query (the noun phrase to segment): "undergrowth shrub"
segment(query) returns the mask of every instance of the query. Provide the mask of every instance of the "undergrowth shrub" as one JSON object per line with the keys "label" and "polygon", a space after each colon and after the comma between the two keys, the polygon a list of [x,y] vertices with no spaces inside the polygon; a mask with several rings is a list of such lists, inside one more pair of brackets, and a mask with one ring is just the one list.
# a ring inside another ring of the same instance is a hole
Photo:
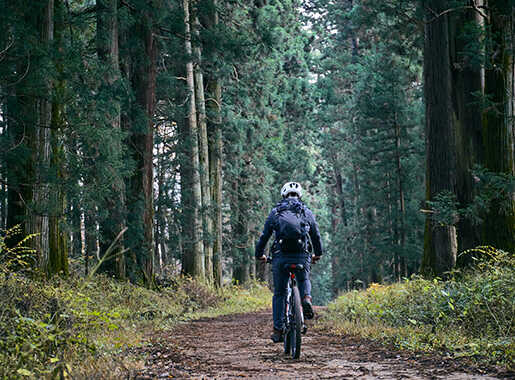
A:
{"label": "undergrowth shrub", "polygon": [[347,333],[357,333],[369,337],[389,341],[403,348],[452,352],[454,356],[467,356],[492,364],[500,364],[513,367],[515,348],[515,260],[514,256],[502,251],[484,248],[477,248],[484,251],[482,256],[476,259],[477,263],[473,270],[453,273],[452,278],[444,281],[440,279],[427,280],[417,277],[398,283],[386,286],[373,284],[365,291],[355,291],[342,295],[330,305],[322,323],[324,327]]}
{"label": "undergrowth shrub", "polygon": [[262,285],[256,283],[247,288],[232,286],[218,290],[188,278],[177,278],[153,290],[113,280],[104,276],[96,276],[89,280],[73,276],[66,279],[56,277],[51,280],[36,280],[21,273],[13,273],[10,269],[0,265],[0,368],[0,378],[49,378],[69,375],[76,378],[117,378],[126,377],[130,367],[138,365],[138,358],[133,358],[128,354],[131,348],[145,344],[148,334],[155,329],[168,329],[183,321],[197,317],[255,310],[270,305],[269,291]]}

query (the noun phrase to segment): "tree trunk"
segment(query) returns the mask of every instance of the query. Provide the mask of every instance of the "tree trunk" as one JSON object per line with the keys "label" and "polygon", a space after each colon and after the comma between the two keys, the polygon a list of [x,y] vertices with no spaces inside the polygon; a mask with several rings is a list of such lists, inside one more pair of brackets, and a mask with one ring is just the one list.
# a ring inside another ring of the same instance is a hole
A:
{"label": "tree trunk", "polygon": [[[63,230],[65,219],[66,202],[65,191],[61,183],[64,183],[65,176],[64,171],[66,157],[63,145],[62,137],[64,129],[66,125],[64,114],[64,105],[56,100],[52,103],[50,138],[51,157],[50,161],[51,167],[55,170],[57,177],[51,185],[50,197],[53,208],[50,212],[49,219],[49,254],[46,270],[47,275],[51,276],[58,273],[68,275],[68,240],[67,235]],[[62,33],[64,29],[64,5],[61,0],[56,0],[55,7],[55,38],[57,46],[61,46],[63,42],[63,38]],[[64,80],[56,80],[54,83],[55,99],[64,99],[66,89]],[[60,56],[55,63],[57,73],[62,73],[64,62]]]}
{"label": "tree trunk", "polygon": [[[26,29],[25,35],[15,35],[15,50],[19,57],[30,57],[17,62],[17,72],[25,73],[16,83],[13,94],[7,106],[9,117],[8,133],[12,148],[7,157],[7,175],[9,180],[7,227],[11,227],[21,224],[21,234],[6,243],[12,246],[29,234],[35,234],[27,243],[38,252],[37,265],[45,271],[49,258],[49,184],[45,173],[50,164],[50,129],[52,113],[51,95],[52,87],[51,77],[45,69],[51,65],[48,51],[54,37],[54,1],[50,0],[37,3],[27,4],[18,22]],[[33,41],[37,46],[24,44],[25,38]]]}
{"label": "tree trunk", "polygon": [[[130,179],[127,192],[128,220],[130,219],[127,242],[129,242],[131,251],[127,257],[129,274],[132,281],[137,281],[139,276],[143,275],[144,280],[149,287],[153,282],[154,241],[153,237],[154,227],[153,192],[153,121],[155,101],[156,73],[157,45],[154,40],[153,31],[154,21],[151,14],[150,7],[154,3],[150,1],[143,8],[133,14],[137,21],[129,32],[134,40],[140,42],[134,46],[136,50],[131,53],[130,69],[132,86],[135,96],[130,123],[130,144],[135,165],[135,170]],[[124,43],[131,44],[135,43],[128,38]]]}
{"label": "tree trunk", "polygon": [[[98,0],[96,16],[97,24],[96,44],[99,61],[105,69],[104,81],[100,84],[99,93],[99,100],[111,92],[111,88],[120,77],[118,30],[118,0]],[[112,179],[112,186],[110,194],[105,197],[105,206],[109,217],[102,220],[101,225],[100,251],[102,255],[106,253],[108,249],[125,227],[125,182],[116,168],[110,167]],[[104,272],[122,279],[126,277],[125,256],[121,253],[124,249],[122,237],[115,244],[112,255],[117,255],[101,264],[100,271]],[[120,105],[116,97],[110,97],[111,112],[103,115],[112,129],[118,131],[112,135],[119,137],[121,126]],[[113,150],[115,155],[120,155],[123,143],[119,140],[114,142]]]}
{"label": "tree trunk", "polygon": [[245,194],[246,188],[246,176],[245,169],[240,167],[240,175],[233,179],[231,201],[231,232],[233,239],[233,279],[239,284],[246,284],[250,279],[250,265],[251,259],[248,254],[249,242],[248,218],[244,210],[248,210],[248,206]]}
{"label": "tree trunk", "polygon": [[198,127],[196,113],[194,77],[192,57],[191,29],[190,6],[190,0],[183,0],[185,29],[185,44],[186,52],[189,57],[186,68],[189,104],[188,122],[191,147],[190,151],[191,167],[191,190],[193,194],[191,206],[191,225],[184,227],[192,230],[191,242],[192,246],[191,258],[187,260],[191,265],[183,269],[185,273],[203,279],[205,278],[205,263],[202,238],[202,219],[200,213],[200,208],[202,204],[202,197],[200,177],[199,171],[200,167],[199,158]]}
{"label": "tree trunk", "polygon": [[166,196],[164,191],[163,191],[165,171],[163,165],[164,149],[162,146],[158,148],[158,153],[156,169],[157,169],[157,203],[155,223],[155,248],[154,246],[155,254],[155,260],[158,275],[162,273],[164,256],[164,246],[163,242],[164,238],[164,224],[165,226],[163,211],[163,203]]}
{"label": "tree trunk", "polygon": [[[433,13],[439,14],[447,9],[447,2],[443,0],[424,1],[426,12],[424,56],[426,119],[426,201],[433,201],[438,194],[446,191],[456,195],[455,138],[453,120],[453,110],[451,98],[451,81],[448,32],[448,14],[435,18]],[[426,274],[440,275],[454,268],[456,261],[456,228],[452,225],[441,225],[428,216],[426,221],[424,251],[421,271]]]}
{"label": "tree trunk", "polygon": [[[44,81],[44,94],[39,95],[37,100],[38,118],[35,128],[35,133],[32,148],[32,164],[35,171],[32,193],[32,200],[31,205],[28,209],[27,222],[27,234],[37,234],[31,241],[33,248],[40,253],[40,261],[39,266],[44,272],[48,274],[50,257],[49,250],[49,214],[56,210],[50,210],[50,187],[49,180],[44,173],[44,168],[50,165],[50,129],[52,121],[52,104],[51,102],[52,80],[47,76]],[[48,48],[54,39],[54,1],[50,0],[46,3],[41,15],[40,36],[41,47],[44,50]],[[40,65],[50,58],[49,57],[41,56]]]}
{"label": "tree trunk", "polygon": [[406,212],[405,203],[403,181],[403,175],[401,161],[401,129],[396,120],[395,125],[396,147],[395,151],[396,159],[396,163],[398,195],[399,219],[396,228],[398,236],[398,241],[400,254],[396,254],[395,262],[396,268],[397,280],[400,281],[401,277],[401,270],[400,257],[404,255],[406,236],[405,216]]}
{"label": "tree trunk", "polygon": [[[482,121],[485,149],[485,167],[492,172],[515,175],[514,143],[514,87],[513,30],[513,7],[511,2],[506,0],[493,0],[488,2],[490,13],[488,27],[492,50],[485,75],[485,94],[494,105],[484,112]],[[483,242],[508,252],[515,252],[515,194],[508,192],[503,199],[494,200],[483,226]],[[509,206],[503,207],[503,203]]]}
{"label": "tree trunk", "polygon": [[97,233],[96,212],[91,209],[86,209],[84,219],[85,243],[84,257],[85,267],[85,273],[86,277],[89,274],[90,268],[95,261],[95,259],[98,259],[97,238]]}
{"label": "tree trunk", "polygon": [[73,201],[70,212],[70,221],[71,227],[72,243],[70,248],[71,257],[76,259],[81,257],[82,253],[82,220],[81,222],[82,213],[78,201]]}
{"label": "tree trunk", "polygon": [[[195,90],[198,121],[199,143],[199,153],[200,175],[202,203],[201,213],[203,224],[203,245],[205,261],[205,274],[207,282],[212,284],[214,280],[213,267],[213,223],[211,205],[211,194],[209,172],[209,161],[208,140],[207,127],[206,106],[204,90],[204,82],[201,64],[201,50],[200,46],[195,46],[195,55],[196,61],[194,74],[196,87]],[[198,40],[199,34],[200,23],[197,14],[195,17],[195,33]]]}
{"label": "tree trunk", "polygon": [[[0,175],[0,229],[6,229],[7,209],[7,187],[4,180],[3,176]],[[0,133],[4,133],[4,131],[0,131]]]}
{"label": "tree trunk", "polygon": [[[474,23],[479,27],[480,23],[480,15],[475,10],[471,9],[451,14],[449,21],[450,57],[452,80],[452,98],[454,103],[455,115],[453,122],[456,128],[457,180],[457,197],[460,207],[466,207],[472,202],[475,195],[473,179],[471,172],[474,165],[482,162],[483,158],[481,123],[481,109],[477,106],[478,94],[482,92],[481,77],[481,62],[474,62],[472,58],[463,55],[467,48],[468,41],[463,36],[464,27]],[[461,218],[457,223],[458,252],[472,248],[480,244],[480,231],[479,226],[475,226],[471,219]],[[471,256],[464,255],[457,265],[466,265],[466,259]],[[469,0],[469,6],[477,1]]]}
{"label": "tree trunk", "polygon": [[[216,72],[210,72],[211,77],[207,81],[208,85],[209,101],[206,101],[206,106],[209,108],[212,115],[212,121],[208,121],[208,129],[209,159],[211,186],[211,197],[213,204],[212,210],[213,226],[213,272],[214,282],[217,287],[221,287],[223,278],[222,273],[222,233],[223,229],[222,218],[222,157],[223,151],[222,128],[222,120],[221,111],[222,95],[220,79],[215,76]],[[216,10],[216,0],[213,0],[213,13],[208,17],[214,27],[219,24],[218,14]]]}

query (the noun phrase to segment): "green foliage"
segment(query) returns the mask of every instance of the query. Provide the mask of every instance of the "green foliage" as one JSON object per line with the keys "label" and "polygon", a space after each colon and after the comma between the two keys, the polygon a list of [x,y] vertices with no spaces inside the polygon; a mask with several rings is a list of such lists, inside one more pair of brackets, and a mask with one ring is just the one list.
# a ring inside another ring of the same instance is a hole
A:
{"label": "green foliage", "polygon": [[461,214],[465,217],[469,218],[478,224],[483,222],[485,217],[492,209],[492,207],[498,207],[501,214],[510,215],[513,211],[513,202],[509,194],[515,194],[515,176],[507,173],[492,172],[480,166],[476,166],[472,172],[477,189],[476,194],[472,203],[461,210]]}
{"label": "green foliage", "polygon": [[427,201],[428,205],[432,208],[428,211],[426,211],[431,213],[431,217],[437,224],[446,226],[453,225],[457,222],[458,217],[458,213],[457,209],[458,203],[456,197],[454,193],[450,191],[444,191],[439,193],[435,196],[433,201]]}
{"label": "green foliage", "polygon": [[480,263],[474,271],[456,272],[451,280],[443,281],[439,279],[427,280],[415,277],[398,284],[386,286],[373,284],[365,291],[354,291],[341,296],[329,306],[329,311],[322,322],[323,326],[340,332],[355,333],[382,341],[391,342],[403,349],[450,352],[454,357],[468,356],[481,363],[492,364],[500,364],[512,369],[514,352],[515,272],[515,260],[513,255],[488,247],[479,247],[473,250]]}
{"label": "green foliage", "polygon": [[498,207],[501,214],[510,215],[513,207],[511,197],[508,195],[515,193],[515,176],[507,173],[499,173],[490,171],[483,167],[476,165],[474,169],[471,173],[474,179],[475,185],[475,195],[473,201],[466,206],[462,206],[457,202],[456,197],[452,192],[448,191],[441,192],[435,196],[433,201],[427,202],[431,209],[426,211],[431,213],[431,217],[438,223],[444,225],[454,225],[458,222],[459,218],[468,218],[475,224],[480,224],[484,222],[484,218],[491,212],[493,207]]}
{"label": "green foliage", "polygon": [[83,378],[98,376],[116,377],[120,370],[120,360],[126,356],[133,361],[123,364],[128,367],[137,365],[138,361],[131,357],[129,349],[146,343],[144,334],[153,329],[171,328],[178,323],[202,316],[210,316],[255,310],[270,307],[270,293],[262,284],[254,283],[246,288],[232,286],[216,291],[212,288],[187,278],[174,279],[155,291],[125,283],[117,282],[102,276],[89,280],[71,277],[67,282],[57,278],[52,281],[36,281],[8,270],[4,265],[0,265],[0,307],[3,311],[0,318],[0,377],[5,378],[22,378],[26,376],[36,378],[56,376],[62,374]]}
{"label": "green foliage", "polygon": [[[32,234],[24,236],[20,225],[17,225],[5,231],[0,230],[0,268],[6,271],[31,272],[36,269],[37,257],[37,251],[27,246],[30,240],[37,236],[37,234]],[[12,241],[16,244],[11,245]]]}
{"label": "green foliage", "polygon": [[414,23],[406,21],[416,18],[417,4],[411,1],[375,2],[356,1],[339,3],[323,0],[311,1],[307,16],[315,31],[316,48],[313,69],[317,76],[315,94],[318,104],[313,118],[320,131],[319,140],[322,162],[318,167],[325,182],[325,226],[330,232],[327,242],[327,251],[332,257],[331,265],[335,267],[326,276],[332,276],[332,289],[336,294],[339,290],[363,286],[371,281],[394,280],[417,271],[422,251],[423,218],[419,211],[419,202],[423,199],[424,161],[421,42],[421,34]]}

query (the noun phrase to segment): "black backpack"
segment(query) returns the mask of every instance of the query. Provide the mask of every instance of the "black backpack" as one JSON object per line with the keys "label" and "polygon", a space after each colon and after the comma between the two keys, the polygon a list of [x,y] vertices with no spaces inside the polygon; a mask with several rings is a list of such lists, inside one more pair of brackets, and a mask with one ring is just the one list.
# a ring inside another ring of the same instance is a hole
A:
{"label": "black backpack", "polygon": [[309,226],[305,217],[305,208],[301,202],[284,202],[279,205],[277,209],[277,217],[276,240],[282,253],[291,253],[292,254],[305,252],[307,248],[307,237]]}

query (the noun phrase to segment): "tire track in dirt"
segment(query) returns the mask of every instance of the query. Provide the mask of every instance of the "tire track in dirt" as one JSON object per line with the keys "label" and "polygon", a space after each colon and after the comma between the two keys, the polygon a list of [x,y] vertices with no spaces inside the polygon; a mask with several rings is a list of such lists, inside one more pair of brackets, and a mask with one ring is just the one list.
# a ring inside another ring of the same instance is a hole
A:
{"label": "tire track in dirt", "polygon": [[283,354],[282,344],[273,344],[269,338],[271,327],[271,311],[233,315],[194,321],[180,325],[172,331],[156,333],[152,338],[152,344],[145,348],[143,353],[148,355],[146,366],[135,378],[140,380],[147,379],[179,378],[186,379],[233,379],[244,378],[267,379],[293,378],[298,379],[447,379],[453,380],[472,379],[484,380],[506,378],[515,378],[512,373],[492,373],[447,359],[435,356],[419,355],[391,350],[377,344],[351,337],[336,337],[310,328],[302,340],[301,356],[299,360],[294,360]]}

